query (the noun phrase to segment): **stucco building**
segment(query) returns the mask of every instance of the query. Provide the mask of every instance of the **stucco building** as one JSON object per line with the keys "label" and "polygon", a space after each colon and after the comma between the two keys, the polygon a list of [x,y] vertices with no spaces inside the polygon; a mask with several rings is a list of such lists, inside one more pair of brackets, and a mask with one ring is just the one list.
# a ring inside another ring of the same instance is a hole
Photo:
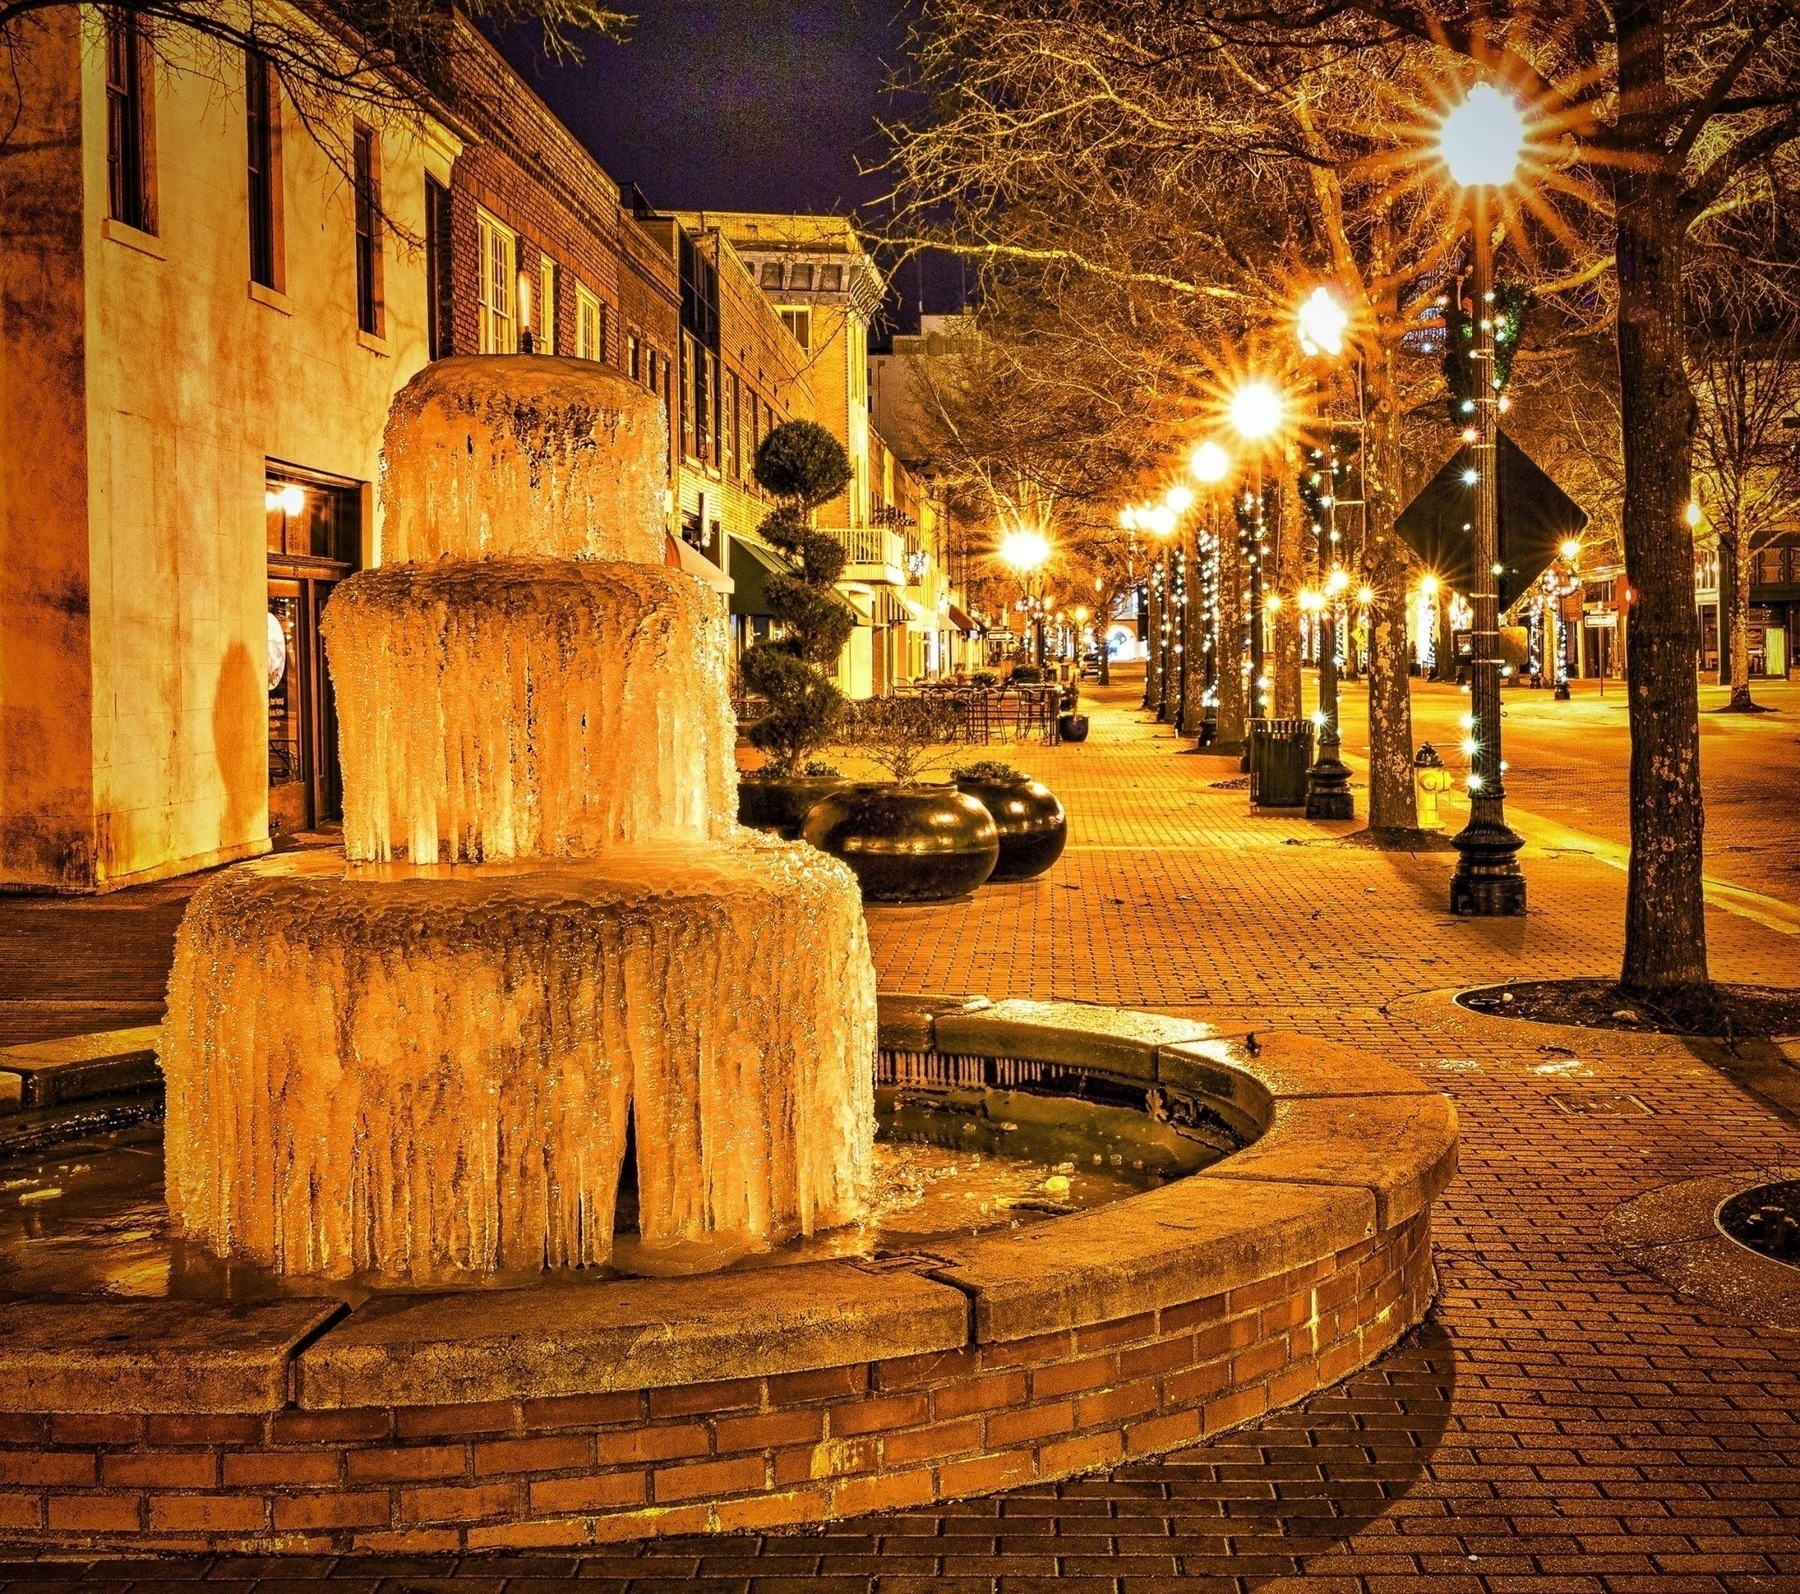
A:
{"label": "stucco building", "polygon": [[128,19],[53,8],[11,56],[18,69],[14,149],[0,166],[0,886],[100,890],[255,855],[279,832],[331,819],[338,804],[334,708],[318,636],[318,618],[337,580],[380,557],[379,448],[391,396],[433,356],[524,348],[606,360],[674,403],[680,293],[675,266],[620,202],[617,186],[493,51],[472,35],[458,63],[477,114],[440,113],[386,128],[345,120],[322,150],[263,63],[208,54],[186,61],[176,32],[150,50]]}

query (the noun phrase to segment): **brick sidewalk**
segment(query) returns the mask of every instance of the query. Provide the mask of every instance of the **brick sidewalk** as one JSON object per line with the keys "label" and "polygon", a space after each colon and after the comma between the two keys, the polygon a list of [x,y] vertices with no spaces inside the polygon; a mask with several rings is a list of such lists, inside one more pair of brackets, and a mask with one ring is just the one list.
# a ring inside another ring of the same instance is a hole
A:
{"label": "brick sidewalk", "polygon": [[[1439,1209],[1439,1304],[1413,1342],[1337,1390],[1177,1457],[1093,1478],[794,1534],[666,1541],[586,1557],[445,1561],[38,1563],[14,1569],[5,1593],[72,1576],[134,1594],[196,1576],[300,1594],[299,1580],[430,1590],[436,1578],[495,1594],[579,1577],[586,1588],[739,1590],[795,1594],[1151,1589],[1592,1591],[1800,1590],[1800,1340],[1695,1304],[1625,1262],[1604,1238],[1603,1219],[1620,1201],[1678,1179],[1800,1160],[1800,1125],[1733,1085],[1687,1045],[1659,1037],[1566,1031],[1472,1017],[1446,1003],[1446,989],[1499,978],[1616,973],[1625,875],[1583,854],[1527,849],[1532,911],[1523,921],[1460,922],[1443,911],[1451,855],[1382,855],[1334,844],[1335,827],[1249,816],[1233,763],[1193,755],[1133,710],[1128,685],[1099,696],[1086,746],[1016,751],[1070,806],[1072,842],[1063,862],[1036,883],[991,887],[951,908],[873,908],[869,916],[883,989],[1065,997],[1247,1019],[1341,1039],[1415,1068],[1455,1096],[1464,1129],[1463,1172]],[[1741,916],[1708,914],[1717,977],[1800,986],[1800,939]]]}

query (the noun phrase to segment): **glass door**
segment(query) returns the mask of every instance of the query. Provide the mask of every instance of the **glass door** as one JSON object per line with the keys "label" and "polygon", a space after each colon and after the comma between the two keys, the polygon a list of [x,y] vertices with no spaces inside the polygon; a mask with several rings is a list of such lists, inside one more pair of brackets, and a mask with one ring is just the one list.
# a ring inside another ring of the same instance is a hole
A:
{"label": "glass door", "polygon": [[269,817],[271,835],[310,829],[341,818],[342,790],[334,696],[320,638],[320,620],[335,584],[360,564],[361,496],[359,485],[271,466],[266,485],[268,568],[268,616],[267,639]]}

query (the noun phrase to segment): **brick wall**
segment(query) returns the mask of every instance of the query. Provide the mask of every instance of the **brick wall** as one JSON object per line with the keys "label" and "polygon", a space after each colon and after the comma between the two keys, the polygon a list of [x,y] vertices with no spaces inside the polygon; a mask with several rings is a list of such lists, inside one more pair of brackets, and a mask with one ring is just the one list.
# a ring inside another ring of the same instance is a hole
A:
{"label": "brick wall", "polygon": [[1106,1323],[1010,1342],[777,1376],[622,1393],[417,1408],[182,1417],[0,1413],[0,1540],[108,1548],[454,1551],[509,1546],[561,1545],[824,1520],[1053,1479],[1176,1448],[1294,1402],[1374,1359],[1422,1317],[1432,1291],[1428,1211],[1399,1227],[1321,1261],[1240,1289]]}
{"label": "brick wall", "polygon": [[555,334],[557,352],[570,355],[576,347],[576,278],[606,305],[606,360],[623,368],[623,337],[628,324],[667,360],[677,352],[679,290],[673,261],[648,245],[618,201],[617,184],[494,50],[471,33],[470,47],[457,64],[462,104],[477,136],[452,167],[453,337],[459,354],[479,349],[479,252],[476,211],[478,204],[520,235],[518,264],[533,284],[534,303],[541,259],[546,253],[560,268]]}

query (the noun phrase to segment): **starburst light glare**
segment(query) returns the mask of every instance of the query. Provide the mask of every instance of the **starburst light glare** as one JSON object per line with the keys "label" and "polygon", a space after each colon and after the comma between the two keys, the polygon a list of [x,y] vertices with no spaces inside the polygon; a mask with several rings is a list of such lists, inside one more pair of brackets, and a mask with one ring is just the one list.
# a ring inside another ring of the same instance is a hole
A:
{"label": "starburst light glare", "polygon": [[1328,287],[1319,286],[1302,305],[1298,313],[1298,335],[1303,351],[1310,356],[1326,353],[1334,356],[1342,352],[1344,333],[1349,323],[1349,314],[1337,301]]}
{"label": "starburst light glare", "polygon": [[1164,504],[1177,515],[1184,513],[1194,504],[1194,493],[1184,485],[1177,484],[1169,488],[1164,498]]}
{"label": "starburst light glare", "polygon": [[1159,538],[1166,538],[1172,535],[1176,528],[1177,516],[1174,510],[1165,503],[1151,507],[1142,513],[1141,522],[1146,529]]}
{"label": "starburst light glare", "polygon": [[1505,95],[1488,83],[1477,83],[1464,100],[1445,117],[1439,129],[1438,150],[1454,181],[1464,187],[1503,186],[1513,180],[1525,141],[1525,124],[1519,108]]}
{"label": "starburst light glare", "polygon": [[1475,485],[1479,480],[1479,472],[1475,469],[1472,468],[1463,470],[1462,477],[1463,482],[1468,485]]}
{"label": "starburst light glare", "polygon": [[1190,472],[1197,481],[1208,484],[1216,483],[1224,478],[1230,470],[1230,457],[1222,447],[1212,440],[1207,440],[1200,443],[1194,450],[1190,460]]}
{"label": "starburst light glare", "polygon": [[1435,596],[1439,589],[1439,582],[1435,575],[1427,574],[1421,579],[1420,590],[1427,598]]}
{"label": "starburst light glare", "polygon": [[1568,539],[1562,543],[1559,550],[1564,561],[1571,563],[1579,556],[1581,545],[1577,539]]}
{"label": "starburst light glare", "polygon": [[1039,532],[1019,530],[1007,534],[1000,547],[999,556],[1004,563],[1015,570],[1024,572],[1037,569],[1049,556],[1048,540]]}
{"label": "starburst light glare", "polygon": [[1359,588],[1357,598],[1360,605],[1366,606],[1372,603],[1375,594],[1372,588],[1366,585]]}
{"label": "starburst light glare", "polygon": [[1283,419],[1284,403],[1282,396],[1266,382],[1257,381],[1246,384],[1234,393],[1229,404],[1229,419],[1234,429],[1247,440],[1257,440],[1268,436],[1278,429]]}
{"label": "starburst light glare", "polygon": [[1349,579],[1347,573],[1341,569],[1334,569],[1330,574],[1326,583],[1326,590],[1329,595],[1335,596],[1342,593],[1348,586]]}

